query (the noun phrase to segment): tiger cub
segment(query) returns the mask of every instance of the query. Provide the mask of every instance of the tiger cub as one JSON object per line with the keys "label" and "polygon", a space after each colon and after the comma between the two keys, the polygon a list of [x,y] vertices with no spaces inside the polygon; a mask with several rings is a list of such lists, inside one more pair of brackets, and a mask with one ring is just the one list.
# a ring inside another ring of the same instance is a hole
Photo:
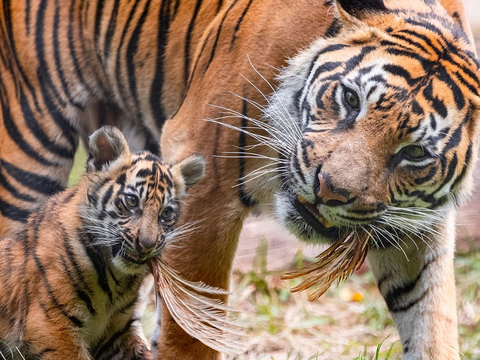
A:
{"label": "tiger cub", "polygon": [[172,236],[172,229],[179,215],[181,199],[186,196],[186,190],[203,176],[205,164],[202,157],[192,156],[172,167],[166,166],[155,156],[148,152],[131,153],[123,134],[114,127],[103,127],[89,138],[89,155],[86,172],[78,185],[51,198],[30,218],[23,230],[0,241],[0,358],[57,360],[118,359],[151,359],[152,355],[136,332],[134,310],[141,284],[148,271],[146,261],[150,257],[159,255]]}

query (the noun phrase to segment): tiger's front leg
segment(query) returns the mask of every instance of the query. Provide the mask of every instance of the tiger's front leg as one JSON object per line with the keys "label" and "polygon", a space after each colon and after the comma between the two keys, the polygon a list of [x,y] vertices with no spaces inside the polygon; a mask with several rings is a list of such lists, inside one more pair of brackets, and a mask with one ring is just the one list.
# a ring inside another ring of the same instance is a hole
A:
{"label": "tiger's front leg", "polygon": [[438,230],[438,235],[430,234],[424,238],[425,242],[420,239],[414,239],[419,248],[405,238],[408,248],[404,245],[405,254],[393,247],[371,251],[369,260],[380,290],[385,300],[399,331],[403,348],[404,360],[416,360],[439,359],[446,360],[459,359],[455,281],[454,276],[454,215],[453,211],[447,218],[446,223]]}
{"label": "tiger's front leg", "polygon": [[153,360],[154,358],[151,352],[143,340],[135,331],[135,327],[131,327],[126,333],[122,335],[112,343],[109,342],[109,346],[106,348],[99,348],[99,353],[94,355],[94,360]]}

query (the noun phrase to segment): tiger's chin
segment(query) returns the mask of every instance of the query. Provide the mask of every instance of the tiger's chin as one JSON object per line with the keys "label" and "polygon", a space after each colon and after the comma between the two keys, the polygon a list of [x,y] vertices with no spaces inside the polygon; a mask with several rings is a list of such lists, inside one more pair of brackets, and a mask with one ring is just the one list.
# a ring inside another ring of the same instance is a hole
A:
{"label": "tiger's chin", "polygon": [[116,246],[112,246],[112,263],[115,268],[122,273],[132,275],[136,275],[144,273],[147,269],[147,260],[138,257],[134,251],[130,251],[126,249],[121,250],[116,248]]}
{"label": "tiger's chin", "polygon": [[302,204],[298,201],[297,197],[288,191],[282,190],[275,195],[275,214],[277,219],[293,234],[300,240],[309,243],[314,244],[325,243],[329,244],[337,240],[342,232],[341,228],[335,226],[331,226],[320,214],[315,215]]}

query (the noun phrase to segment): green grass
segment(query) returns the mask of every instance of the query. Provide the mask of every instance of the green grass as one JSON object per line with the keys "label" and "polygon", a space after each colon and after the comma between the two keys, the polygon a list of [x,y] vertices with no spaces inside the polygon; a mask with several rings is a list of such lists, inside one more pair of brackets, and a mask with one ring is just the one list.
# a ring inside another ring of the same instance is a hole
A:
{"label": "green grass", "polygon": [[[230,303],[244,312],[239,317],[247,328],[249,339],[245,353],[233,359],[242,359],[304,360],[311,359],[380,360],[401,360],[401,346],[398,334],[384,302],[376,287],[374,279],[370,271],[361,276],[354,275],[344,283],[330,289],[322,298],[312,303],[308,302],[305,293],[291,294],[287,290],[296,284],[296,281],[280,281],[280,272],[266,272],[265,254],[267,250],[262,242],[251,273],[234,273],[234,292]],[[458,254],[456,261],[456,272],[461,358],[467,360],[480,360],[480,253],[472,252],[465,254]]]}
{"label": "green grass", "polygon": [[69,177],[68,184],[69,187],[74,185],[77,184],[81,177],[84,172],[87,158],[87,155],[85,150],[83,146],[80,144],[76,153],[72,170]]}

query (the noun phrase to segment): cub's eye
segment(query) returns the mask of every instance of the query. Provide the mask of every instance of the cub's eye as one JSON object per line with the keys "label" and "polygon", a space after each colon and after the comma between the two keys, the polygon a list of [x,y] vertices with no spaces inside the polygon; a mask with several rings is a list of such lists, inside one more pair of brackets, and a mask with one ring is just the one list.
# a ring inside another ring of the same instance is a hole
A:
{"label": "cub's eye", "polygon": [[161,220],[164,222],[169,222],[173,220],[174,220],[175,214],[175,209],[171,206],[167,206],[162,212],[160,216],[161,216]]}
{"label": "cub's eye", "polygon": [[129,209],[134,209],[138,207],[139,201],[138,197],[134,195],[125,195],[125,203]]}
{"label": "cub's eye", "polygon": [[406,147],[401,150],[403,156],[409,160],[416,161],[424,160],[428,155],[429,154],[425,151],[424,147],[416,145],[411,145]]}
{"label": "cub's eye", "polygon": [[359,97],[354,91],[347,89],[346,88],[344,95],[345,100],[348,105],[354,110],[359,110],[360,108],[360,101]]}

